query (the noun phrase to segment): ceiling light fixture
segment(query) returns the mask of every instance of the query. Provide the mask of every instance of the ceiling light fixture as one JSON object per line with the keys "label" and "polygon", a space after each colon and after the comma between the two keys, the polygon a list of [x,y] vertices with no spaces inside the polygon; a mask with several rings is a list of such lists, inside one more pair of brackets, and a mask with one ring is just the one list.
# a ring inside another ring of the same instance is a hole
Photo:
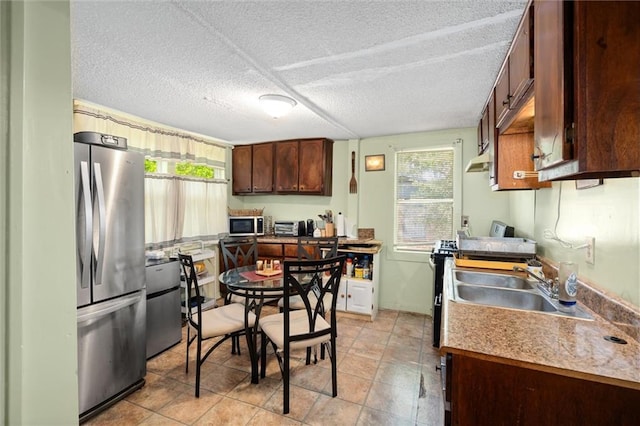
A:
{"label": "ceiling light fixture", "polygon": [[279,95],[269,94],[260,96],[259,100],[263,108],[267,114],[276,119],[283,116],[287,115],[291,110],[297,103],[294,99],[285,96]]}

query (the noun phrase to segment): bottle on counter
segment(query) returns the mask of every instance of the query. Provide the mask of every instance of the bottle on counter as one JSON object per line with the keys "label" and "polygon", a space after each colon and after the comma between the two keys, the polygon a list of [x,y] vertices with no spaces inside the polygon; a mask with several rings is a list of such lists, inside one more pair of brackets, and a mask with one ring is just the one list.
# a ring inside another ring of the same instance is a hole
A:
{"label": "bottle on counter", "polygon": [[350,258],[349,257],[346,261],[346,276],[348,277],[352,277],[353,273],[353,260]]}
{"label": "bottle on counter", "polygon": [[370,271],[368,255],[364,257],[363,266],[363,274],[362,278],[366,279],[370,279]]}

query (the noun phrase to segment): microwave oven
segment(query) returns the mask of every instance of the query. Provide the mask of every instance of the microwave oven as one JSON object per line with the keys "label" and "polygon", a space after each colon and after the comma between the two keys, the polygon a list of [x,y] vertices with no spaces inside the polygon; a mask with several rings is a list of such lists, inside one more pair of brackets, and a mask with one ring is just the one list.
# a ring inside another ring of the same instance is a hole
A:
{"label": "microwave oven", "polygon": [[229,232],[230,236],[251,236],[253,235],[260,236],[264,235],[264,216],[229,216]]}

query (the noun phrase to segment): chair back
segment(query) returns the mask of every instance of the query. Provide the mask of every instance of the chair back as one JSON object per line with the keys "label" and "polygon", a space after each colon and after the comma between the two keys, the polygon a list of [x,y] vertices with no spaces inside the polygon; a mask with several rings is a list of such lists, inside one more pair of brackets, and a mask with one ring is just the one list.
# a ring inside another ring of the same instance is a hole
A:
{"label": "chair back", "polygon": [[[186,282],[187,288],[187,293],[190,297],[185,301],[187,314],[187,319],[193,327],[198,328],[198,324],[201,324],[202,300],[198,283],[197,272],[192,256],[183,254],[178,254],[179,260],[181,264]],[[193,307],[196,307],[196,321],[192,318],[193,313],[192,311]],[[191,300],[195,300],[195,306],[192,306]]]}
{"label": "chair back", "polygon": [[[341,256],[315,260],[284,261],[283,281],[284,285],[283,309],[284,319],[284,332],[285,342],[311,339],[334,332],[336,327],[336,314],[335,310],[339,285],[346,256]],[[299,295],[305,306],[309,332],[305,334],[297,334],[291,337],[290,322],[290,313],[297,310],[290,307],[290,296]],[[331,309],[330,329],[316,330],[317,319],[324,316],[329,307],[323,306],[326,294],[332,294],[330,311]],[[313,293],[318,302],[310,300],[310,295]]]}
{"label": "chair back", "polygon": [[250,236],[246,237],[230,237],[220,240],[220,250],[222,254],[225,268],[225,270],[229,270],[235,268],[248,265],[255,264],[258,259],[257,239],[256,236]]}
{"label": "chair back", "polygon": [[305,237],[298,237],[297,254],[298,260],[315,260],[325,258],[332,258],[337,256],[338,250],[338,237],[323,237],[319,238]]}

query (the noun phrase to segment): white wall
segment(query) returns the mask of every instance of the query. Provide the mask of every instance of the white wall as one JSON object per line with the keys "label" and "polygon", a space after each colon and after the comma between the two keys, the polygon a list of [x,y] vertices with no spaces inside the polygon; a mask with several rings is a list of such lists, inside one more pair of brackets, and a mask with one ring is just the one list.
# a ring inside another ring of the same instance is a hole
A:
{"label": "white wall", "polygon": [[[636,178],[604,179],[604,184],[593,188],[577,190],[574,181],[554,182],[552,188],[537,191],[535,199],[535,223],[533,234],[538,243],[540,254],[556,261],[571,260],[579,262],[579,275],[587,278],[603,289],[620,297],[634,306],[640,306],[640,180]],[[559,243],[545,237],[545,232],[554,231],[557,222],[557,236],[576,246],[583,244],[586,236],[595,236],[595,265],[587,264],[585,260],[585,249],[574,250],[562,247]],[[558,202],[561,208],[558,213]]]}
{"label": "white wall", "polygon": [[7,337],[7,347],[2,348],[7,363],[5,416],[1,419],[8,424],[70,425],[78,422],[75,263],[71,71],[69,1],[41,2],[25,1],[2,4],[3,25],[8,14],[10,25],[0,27],[1,38],[10,46],[9,67],[2,69],[2,82],[9,81],[10,99],[7,111],[10,131],[7,146],[3,143],[1,155],[9,154],[8,168],[0,170],[2,184],[8,183],[6,198],[0,206],[7,206],[7,273],[5,306],[8,322],[2,321]]}

